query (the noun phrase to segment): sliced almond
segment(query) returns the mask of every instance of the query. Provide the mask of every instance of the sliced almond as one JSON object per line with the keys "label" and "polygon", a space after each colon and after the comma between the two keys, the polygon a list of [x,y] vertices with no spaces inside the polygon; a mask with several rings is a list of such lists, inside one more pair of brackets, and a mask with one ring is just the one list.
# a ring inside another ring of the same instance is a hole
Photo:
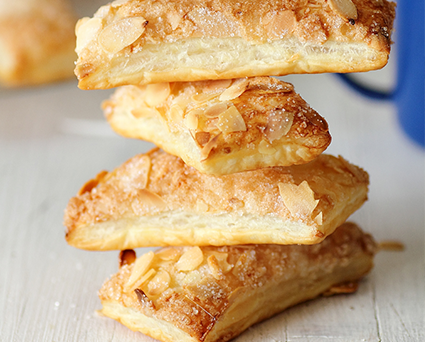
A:
{"label": "sliced almond", "polygon": [[161,114],[154,108],[152,108],[140,106],[140,107],[133,109],[130,112],[133,117],[137,119],[142,118],[154,117],[161,116]]}
{"label": "sliced almond", "polygon": [[147,104],[152,107],[155,107],[163,103],[167,98],[170,94],[170,84],[167,82],[163,83],[161,83],[151,84],[147,85],[145,93],[144,99],[146,103]]}
{"label": "sliced almond", "polygon": [[155,208],[160,210],[164,210],[167,206],[166,202],[157,194],[150,191],[146,189],[140,189],[138,193],[138,198],[141,202],[149,207],[155,207]]}
{"label": "sliced almond", "polygon": [[181,106],[177,104],[173,104],[175,105],[172,105],[169,111],[169,117],[172,121],[176,123],[181,121],[183,118],[184,112]]}
{"label": "sliced almond", "polygon": [[238,97],[245,92],[246,89],[249,83],[249,82],[247,78],[241,78],[235,80],[232,85],[228,88],[220,95],[219,100],[222,101],[229,101]]}
{"label": "sliced almond", "polygon": [[350,0],[328,0],[331,8],[336,14],[342,18],[347,21],[351,19],[357,20],[358,16],[357,9],[355,4]]}
{"label": "sliced almond", "polygon": [[259,143],[258,147],[258,151],[262,154],[267,155],[271,155],[275,153],[276,151],[276,149],[272,146],[273,145],[269,143],[265,140],[263,140]]}
{"label": "sliced almond", "polygon": [[314,194],[313,190],[309,186],[307,181],[304,181],[299,185],[288,183],[279,183],[278,185],[281,197],[285,205],[294,217],[304,218],[309,217],[318,204],[319,200],[314,200]]}
{"label": "sliced almond", "polygon": [[220,279],[223,275],[219,263],[217,259],[214,255],[210,255],[207,259],[207,263],[211,272],[211,273],[216,280]]}
{"label": "sliced almond", "polygon": [[169,11],[166,15],[167,19],[171,26],[173,31],[177,29],[183,18],[182,17],[177,11]]}
{"label": "sliced almond", "polygon": [[218,95],[219,94],[211,93],[200,93],[192,96],[192,100],[197,103],[202,103],[207,102],[217,97]]}
{"label": "sliced almond", "polygon": [[217,125],[219,130],[224,133],[229,133],[241,131],[246,131],[247,129],[244,119],[235,106],[232,105],[225,111],[219,115],[219,119]]}
{"label": "sliced almond", "polygon": [[192,130],[196,130],[198,127],[199,122],[198,117],[202,112],[198,110],[192,110],[185,115],[184,120],[184,124],[188,129]]}
{"label": "sliced almond", "polygon": [[287,134],[292,126],[294,118],[294,113],[287,111],[284,109],[276,109],[269,112],[268,121],[264,133],[270,143],[281,138]]}
{"label": "sliced almond", "polygon": [[78,193],[78,195],[81,195],[86,192],[89,192],[98,185],[101,180],[105,178],[105,176],[109,174],[110,173],[106,171],[102,171],[98,173],[95,178],[90,180],[83,185],[80,189]]}
{"label": "sliced almond", "polygon": [[285,10],[278,13],[269,13],[264,19],[265,29],[270,37],[276,39],[280,39],[290,34],[294,31],[296,23],[296,18],[294,12],[291,10]]}
{"label": "sliced almond", "polygon": [[181,256],[179,260],[176,264],[175,266],[178,271],[192,271],[198,267],[203,261],[203,254],[202,250],[198,247],[197,246],[189,249]]}
{"label": "sliced almond", "polygon": [[151,266],[152,263],[154,259],[155,253],[154,255],[153,251],[149,251],[149,252],[144,254],[135,261],[131,274],[127,282],[124,287],[126,292],[134,290],[134,288],[139,287],[135,284],[140,282],[139,281],[147,272]]}
{"label": "sliced almond", "polygon": [[148,289],[147,293],[152,296],[156,296],[160,294],[166,290],[169,286],[170,280],[171,280],[170,276],[168,272],[164,270],[159,270],[155,275],[149,282],[148,285]]}
{"label": "sliced almond", "polygon": [[202,159],[202,161],[206,160],[209,156],[213,148],[217,147],[218,146],[219,138],[220,137],[222,133],[220,133],[214,137],[204,146],[200,152]]}
{"label": "sliced almond", "polygon": [[143,17],[127,17],[114,22],[109,25],[102,30],[99,35],[98,39],[99,43],[104,50],[109,53],[115,54],[136,41],[144,32],[145,28],[148,23]]}
{"label": "sliced almond", "polygon": [[207,108],[204,112],[204,115],[209,118],[213,118],[217,117],[222,113],[227,110],[227,109],[229,106],[229,104],[225,102],[220,102],[213,104]]}
{"label": "sliced almond", "polygon": [[150,171],[151,167],[151,160],[149,156],[145,155],[141,155],[139,158],[135,158],[133,163],[127,163],[124,168],[122,168],[118,171],[116,175],[119,180],[119,187],[125,192],[134,194],[141,189],[146,188],[148,181]]}
{"label": "sliced almond", "polygon": [[195,139],[199,146],[203,147],[204,146],[209,142],[211,135],[209,132],[197,132],[195,135]]}
{"label": "sliced almond", "polygon": [[227,262],[228,254],[229,253],[212,251],[211,254],[214,255],[218,262],[221,270],[225,273],[231,270],[233,266],[231,265]]}
{"label": "sliced almond", "polygon": [[215,80],[207,81],[207,84],[204,86],[203,91],[206,92],[216,92],[223,91],[229,87],[231,85],[232,81],[231,79],[226,79],[224,80]]}
{"label": "sliced almond", "polygon": [[180,257],[181,253],[180,250],[173,247],[167,247],[169,248],[164,248],[156,252],[156,257],[157,257],[162,260],[167,261],[171,261],[176,260]]}
{"label": "sliced almond", "polygon": [[88,18],[83,18],[77,22],[76,27],[76,51],[78,55],[85,47],[89,45],[89,43],[93,41],[98,34],[102,28],[103,24],[101,18],[94,17],[90,19]]}

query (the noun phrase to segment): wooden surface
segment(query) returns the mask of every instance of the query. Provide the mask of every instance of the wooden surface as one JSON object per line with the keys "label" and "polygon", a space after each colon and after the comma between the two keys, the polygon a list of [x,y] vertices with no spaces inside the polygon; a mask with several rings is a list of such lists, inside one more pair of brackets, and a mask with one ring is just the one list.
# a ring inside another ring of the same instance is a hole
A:
{"label": "wooden surface", "polygon": [[[76,341],[80,342],[109,341],[154,341],[139,333],[131,332],[120,324],[95,314],[100,307],[97,292],[104,280],[117,270],[117,252],[88,252],[72,248],[64,241],[63,211],[70,197],[76,193],[82,184],[102,170],[110,170],[137,153],[146,151],[153,145],[116,136],[108,127],[100,110],[100,104],[112,91],[84,91],[77,89],[76,82],[72,81],[30,89],[10,90],[0,89],[0,341]],[[406,250],[399,252],[382,251],[377,256],[374,270],[362,282],[358,293],[318,299],[295,307],[246,331],[235,341],[425,341],[424,313],[425,303],[424,250],[425,152],[404,136],[398,125],[395,110],[391,104],[368,101],[350,92],[333,75],[308,75],[285,78],[294,83],[298,92],[328,121],[333,141],[327,152],[344,157],[367,170],[371,178],[369,201],[351,218],[380,241],[393,240],[404,244]]]}

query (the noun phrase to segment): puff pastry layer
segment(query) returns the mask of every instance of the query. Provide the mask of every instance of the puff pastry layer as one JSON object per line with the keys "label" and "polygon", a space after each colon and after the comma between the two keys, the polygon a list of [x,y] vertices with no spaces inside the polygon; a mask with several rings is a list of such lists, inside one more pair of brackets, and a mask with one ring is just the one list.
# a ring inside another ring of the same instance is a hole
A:
{"label": "puff pastry layer", "polygon": [[73,77],[74,63],[77,57],[75,50],[75,35],[74,30],[77,19],[69,3],[63,0],[44,0],[40,1],[28,0],[16,0],[12,1],[0,0],[0,84],[7,86],[25,86],[41,84]]}
{"label": "puff pastry layer", "polygon": [[109,100],[103,103],[104,114],[115,131],[126,137],[144,139],[152,142],[166,151],[181,158],[188,164],[205,173],[221,175],[271,166],[286,166],[305,163],[312,160],[325,150],[331,141],[326,121],[303,100],[293,89],[292,85],[270,77],[258,77],[230,80],[151,84],[146,86],[124,86],[118,89]]}
{"label": "puff pastry layer", "polygon": [[181,0],[159,1],[135,0],[123,1],[119,0],[100,8],[92,18],[84,18],[79,21],[76,31],[78,60],[75,71],[81,89],[101,89],[130,84],[135,85],[163,82],[227,79],[251,76],[273,76],[298,73],[349,72],[367,71],[383,67],[388,59],[395,4],[384,0],[328,0],[235,1],[231,0]]}
{"label": "puff pastry layer", "polygon": [[308,164],[285,167],[266,168],[218,177],[204,174],[187,165],[179,158],[155,149],[148,153],[134,157],[110,173],[104,171],[84,186],[78,195],[70,200],[66,209],[64,223],[67,228],[66,238],[69,244],[83,249],[102,250],[135,248],[144,246],[225,245],[265,243],[286,244],[311,244],[320,242],[346,220],[367,199],[368,185],[368,176],[366,172],[343,159],[323,154]]}
{"label": "puff pastry layer", "polygon": [[133,330],[138,331],[162,341],[183,341],[198,342],[227,341],[238,335],[252,325],[301,302],[326,294],[354,292],[357,287],[357,281],[373,268],[373,257],[377,247],[371,236],[362,232],[355,224],[346,223],[320,244],[308,246],[255,245],[247,246],[201,247],[171,247],[142,255],[134,263],[124,266],[104,284],[99,293],[103,307],[101,313],[116,320]]}

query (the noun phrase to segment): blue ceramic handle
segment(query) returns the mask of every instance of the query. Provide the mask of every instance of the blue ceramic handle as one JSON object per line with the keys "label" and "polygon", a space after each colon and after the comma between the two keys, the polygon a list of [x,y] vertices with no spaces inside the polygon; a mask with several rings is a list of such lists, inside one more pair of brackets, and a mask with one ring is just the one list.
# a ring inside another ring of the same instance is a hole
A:
{"label": "blue ceramic handle", "polygon": [[364,96],[372,99],[381,100],[389,100],[393,97],[394,93],[393,91],[383,91],[377,90],[373,88],[362,84],[358,82],[348,74],[344,74],[338,73],[340,74],[335,74],[353,89]]}

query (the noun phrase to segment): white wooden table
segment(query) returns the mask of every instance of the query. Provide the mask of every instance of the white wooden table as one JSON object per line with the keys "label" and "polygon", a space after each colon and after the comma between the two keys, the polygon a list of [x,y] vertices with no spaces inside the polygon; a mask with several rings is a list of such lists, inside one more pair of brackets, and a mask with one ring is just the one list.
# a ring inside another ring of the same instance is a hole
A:
{"label": "white wooden table", "polygon": [[[135,333],[109,319],[97,315],[95,311],[101,307],[96,293],[105,279],[117,270],[117,252],[90,252],[74,249],[66,244],[62,222],[63,212],[69,198],[75,194],[83,183],[104,169],[111,170],[137,153],[146,151],[153,145],[116,136],[107,125],[100,110],[101,103],[112,91],[84,91],[77,89],[76,80],[32,89],[10,90],[0,89],[0,341],[55,341],[59,342],[130,341],[154,341],[139,333]],[[369,201],[351,218],[379,240],[395,240],[405,244],[403,252],[379,252],[372,274],[365,278],[356,294],[322,298],[300,305],[250,329],[236,340],[245,341],[425,341],[425,260],[424,256],[425,152],[406,138],[398,126],[395,110],[391,105],[368,101],[350,92],[332,75],[289,76],[300,94],[327,119],[333,139],[328,153],[339,154],[368,171],[371,179]],[[97,7],[91,4],[89,15]],[[79,9],[82,14],[87,7]]]}

